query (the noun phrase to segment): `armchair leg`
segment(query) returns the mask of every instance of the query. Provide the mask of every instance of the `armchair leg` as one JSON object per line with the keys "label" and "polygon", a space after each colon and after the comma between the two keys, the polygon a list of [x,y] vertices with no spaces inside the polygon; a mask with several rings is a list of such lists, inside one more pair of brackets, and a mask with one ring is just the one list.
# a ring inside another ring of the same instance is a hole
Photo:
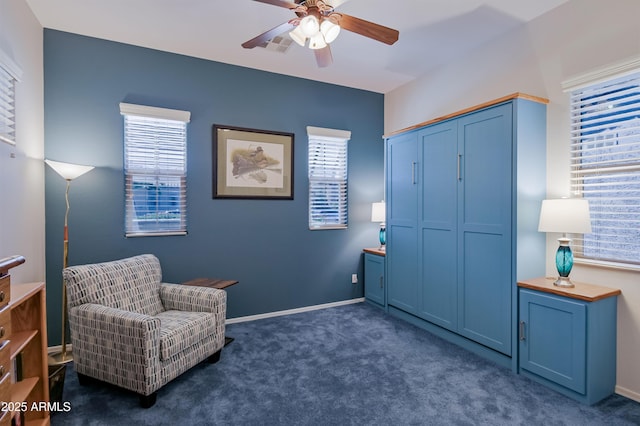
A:
{"label": "armchair leg", "polygon": [[141,407],[146,409],[151,407],[156,403],[157,393],[158,392],[155,392],[149,395],[140,395],[139,397],[140,405]]}
{"label": "armchair leg", "polygon": [[90,384],[92,379],[90,377],[80,373],[77,373],[78,381],[81,386],[85,386]]}
{"label": "armchair leg", "polygon": [[215,353],[210,356],[207,360],[207,362],[213,364],[213,363],[217,363],[220,360],[221,356],[222,348]]}

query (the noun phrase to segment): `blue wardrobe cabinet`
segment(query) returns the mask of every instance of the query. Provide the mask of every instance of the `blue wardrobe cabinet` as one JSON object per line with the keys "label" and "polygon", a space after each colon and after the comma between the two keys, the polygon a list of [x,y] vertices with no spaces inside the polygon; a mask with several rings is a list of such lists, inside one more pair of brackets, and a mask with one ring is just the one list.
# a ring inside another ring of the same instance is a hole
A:
{"label": "blue wardrobe cabinet", "polygon": [[386,138],[387,300],[389,312],[511,369],[517,370],[517,280],[545,274],[545,235],[537,231],[540,204],[546,192],[546,100],[518,93],[392,134]]}

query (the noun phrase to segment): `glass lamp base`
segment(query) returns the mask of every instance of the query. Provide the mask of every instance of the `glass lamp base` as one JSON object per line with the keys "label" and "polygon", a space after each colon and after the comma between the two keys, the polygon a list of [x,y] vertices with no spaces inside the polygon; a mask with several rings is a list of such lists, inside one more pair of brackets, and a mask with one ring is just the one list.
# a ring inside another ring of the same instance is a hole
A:
{"label": "glass lamp base", "polygon": [[573,266],[573,255],[570,246],[570,238],[558,238],[559,246],[556,255],[556,265],[559,276],[554,285],[567,288],[574,287],[574,284],[569,280],[569,275]]}
{"label": "glass lamp base", "polygon": [[384,223],[382,223],[381,226],[379,233],[379,239],[380,245],[379,250],[385,250],[386,238],[386,228]]}
{"label": "glass lamp base", "polygon": [[568,277],[558,277],[558,278],[554,283],[555,286],[567,288],[571,288],[575,287],[575,286]]}

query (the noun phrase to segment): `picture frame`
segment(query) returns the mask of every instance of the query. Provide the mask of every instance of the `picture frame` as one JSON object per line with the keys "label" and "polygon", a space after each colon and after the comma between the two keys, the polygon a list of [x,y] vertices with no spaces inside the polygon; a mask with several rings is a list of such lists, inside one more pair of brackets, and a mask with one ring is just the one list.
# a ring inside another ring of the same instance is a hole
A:
{"label": "picture frame", "polygon": [[294,133],[245,128],[214,124],[212,129],[213,137],[212,143],[213,163],[212,172],[213,198],[246,199],[276,199],[293,200],[294,168],[293,157],[294,149]]}

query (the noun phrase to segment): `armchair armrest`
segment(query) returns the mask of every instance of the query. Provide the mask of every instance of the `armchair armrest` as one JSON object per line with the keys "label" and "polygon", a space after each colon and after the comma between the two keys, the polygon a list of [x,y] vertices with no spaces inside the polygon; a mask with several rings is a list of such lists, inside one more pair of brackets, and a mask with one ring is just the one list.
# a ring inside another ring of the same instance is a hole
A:
{"label": "armchair armrest", "polygon": [[215,288],[201,287],[167,283],[161,283],[160,288],[160,298],[166,310],[175,310],[199,312],[209,312],[213,313],[224,322],[226,315],[226,292]]}
{"label": "armchair armrest", "polygon": [[[78,346],[75,341],[90,341],[95,346],[119,351],[124,350],[138,352],[142,351],[148,356],[158,348],[160,340],[160,319],[147,315],[118,309],[101,305],[88,303],[70,309],[70,324],[74,325],[72,329],[72,337],[75,333],[74,346]],[[123,336],[127,336],[127,341],[123,341]]]}
{"label": "armchair armrest", "polygon": [[153,391],[157,373],[160,369],[160,319],[143,314],[131,312],[96,304],[83,304],[69,309],[69,319],[74,357],[74,367],[76,371],[135,391],[145,395]]}

